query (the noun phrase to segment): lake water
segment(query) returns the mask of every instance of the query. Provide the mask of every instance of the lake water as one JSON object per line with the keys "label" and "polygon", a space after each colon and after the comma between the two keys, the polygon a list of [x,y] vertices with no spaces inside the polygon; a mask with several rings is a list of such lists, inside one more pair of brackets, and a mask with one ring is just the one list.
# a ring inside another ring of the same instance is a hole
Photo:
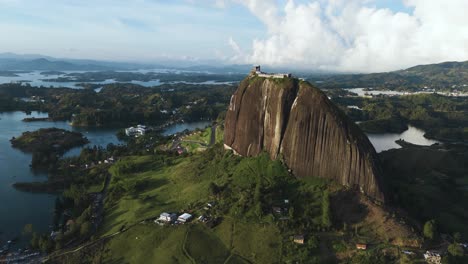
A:
{"label": "lake water", "polygon": [[[12,187],[12,183],[19,182],[42,181],[47,179],[47,173],[44,172],[38,173],[33,172],[28,165],[31,163],[31,154],[24,153],[16,149],[12,148],[9,141],[13,136],[17,137],[26,131],[31,131],[43,128],[55,127],[65,129],[82,132],[90,141],[90,145],[98,145],[105,146],[109,143],[119,144],[119,142],[115,134],[117,129],[95,129],[73,128],[66,122],[23,122],[22,119],[26,117],[48,117],[46,113],[34,112],[29,116],[22,112],[9,112],[7,113],[0,113],[0,200],[2,203],[0,206],[0,246],[5,240],[9,240],[18,235],[26,224],[33,224],[35,230],[44,232],[48,231],[51,223],[55,199],[55,195],[45,194],[35,194],[24,192],[19,192]],[[81,148],[77,148],[70,151],[69,155],[74,154],[79,154]]]}
{"label": "lake water", "polygon": [[[108,79],[104,81],[98,82],[56,82],[44,81],[44,79],[54,79],[60,77],[65,77],[65,74],[73,73],[82,73],[85,71],[63,71],[64,74],[47,75],[42,75],[40,71],[33,71],[25,73],[17,73],[18,76],[14,77],[10,77],[0,76],[0,84],[6,83],[17,82],[23,82],[28,83],[32,86],[40,87],[39,86],[58,88],[56,87],[64,87],[78,89],[83,89],[75,84],[82,83],[86,83],[103,85],[108,84],[115,83],[119,83],[113,79]],[[160,86],[166,83],[157,80],[145,81],[141,81],[133,80],[129,82],[135,84],[147,87]],[[207,81],[198,83],[182,81],[177,81],[175,82],[167,82],[170,84],[177,84],[177,83],[206,85],[227,84],[232,84],[237,82],[225,82]],[[162,70],[155,69],[157,70],[135,71],[126,71],[129,72],[141,73],[154,72],[172,72],[176,74],[181,72],[178,71]]]}
{"label": "lake water", "polygon": [[167,127],[161,134],[165,136],[168,136],[176,133],[181,132],[187,129],[189,130],[202,129],[206,127],[211,125],[212,121],[201,121],[197,122],[183,123],[174,124],[170,126]]}
{"label": "lake water", "polygon": [[409,126],[408,130],[407,130],[400,134],[396,133],[374,134],[367,134],[367,135],[377,152],[383,151],[396,148],[402,148],[394,141],[401,139],[405,140],[407,142],[418,145],[429,146],[439,142],[434,140],[428,139],[424,137],[425,132],[423,130],[416,128],[412,126]]}
{"label": "lake water", "polygon": [[[376,95],[397,96],[406,95],[419,94],[428,94],[435,93],[433,92],[428,91],[408,92],[391,91],[387,90],[365,90],[368,88],[343,88],[349,91],[355,93],[359,96],[363,97],[369,95]],[[468,93],[464,93],[456,92],[458,93],[449,92],[434,92],[441,95],[453,97],[467,97]]]}
{"label": "lake water", "polygon": [[[0,113],[0,227],[0,247],[6,241],[18,236],[26,224],[33,224],[34,230],[42,232],[49,232],[52,221],[55,199],[56,195],[21,192],[14,189],[11,185],[16,182],[24,182],[43,181],[47,179],[47,172],[36,173],[32,171],[29,166],[31,162],[31,154],[24,153],[16,149],[12,148],[9,140],[13,137],[17,137],[26,131],[33,131],[42,128],[55,127],[80,132],[90,140],[89,145],[97,145],[105,147],[108,143],[119,144],[119,141],[116,136],[117,129],[99,128],[91,128],[71,127],[68,122],[49,122],[45,121],[31,122],[23,122],[24,117],[48,117],[47,113],[34,112],[30,115],[20,112]],[[192,130],[208,126],[212,122],[200,122],[176,124],[167,127],[163,132],[164,135],[173,134],[187,129]],[[77,155],[81,152],[81,147],[69,151],[63,156],[70,156]],[[18,244],[24,246],[28,242],[20,240]]]}
{"label": "lake water", "polygon": [[409,94],[411,93],[394,91],[374,90],[366,90],[366,88],[351,88],[345,90],[355,93],[359,96],[372,95],[402,95]]}

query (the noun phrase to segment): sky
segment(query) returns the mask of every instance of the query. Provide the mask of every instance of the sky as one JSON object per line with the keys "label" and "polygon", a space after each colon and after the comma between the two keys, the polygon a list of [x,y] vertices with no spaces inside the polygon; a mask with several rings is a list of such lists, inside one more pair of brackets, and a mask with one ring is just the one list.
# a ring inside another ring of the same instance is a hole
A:
{"label": "sky", "polygon": [[200,63],[255,64],[311,70],[327,70],[347,72],[376,72],[396,70],[418,65],[448,61],[468,61],[468,22],[465,14],[468,9],[468,0],[212,0],[7,0],[0,0],[0,52],[12,52],[22,54],[42,54],[55,57],[137,62],[155,62],[167,60],[180,60]]}

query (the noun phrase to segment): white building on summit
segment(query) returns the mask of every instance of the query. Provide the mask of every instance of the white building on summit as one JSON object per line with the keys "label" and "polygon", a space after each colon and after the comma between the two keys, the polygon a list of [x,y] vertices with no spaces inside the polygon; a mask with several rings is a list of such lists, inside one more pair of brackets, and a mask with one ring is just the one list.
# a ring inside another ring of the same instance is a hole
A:
{"label": "white building on summit", "polygon": [[269,78],[289,78],[292,76],[291,73],[272,73],[274,74],[266,73],[261,71],[261,67],[259,64],[252,69],[252,73],[253,73],[260,77]]}

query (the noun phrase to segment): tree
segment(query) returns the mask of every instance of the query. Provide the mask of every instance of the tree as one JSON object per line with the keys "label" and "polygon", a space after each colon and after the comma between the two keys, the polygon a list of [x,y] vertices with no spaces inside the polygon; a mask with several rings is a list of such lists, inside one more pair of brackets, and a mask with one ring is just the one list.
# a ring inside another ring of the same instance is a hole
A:
{"label": "tree", "polygon": [[43,252],[50,252],[52,248],[53,244],[51,240],[49,239],[47,235],[44,235],[39,238],[39,240],[38,245],[40,250]]}
{"label": "tree", "polygon": [[26,224],[23,229],[23,235],[27,235],[32,233],[33,231],[33,225],[31,224]]}
{"label": "tree", "polygon": [[80,228],[80,234],[81,236],[85,236],[89,234],[91,232],[92,224],[88,221],[87,221],[83,223]]}
{"label": "tree", "polygon": [[437,225],[435,220],[429,220],[431,221],[427,221],[424,225],[423,231],[424,237],[425,237],[430,240],[434,240],[436,238],[437,234]]}
{"label": "tree", "polygon": [[294,216],[295,218],[295,211],[293,206],[290,206],[288,213],[289,215],[289,219],[290,221],[294,221],[295,220]]}
{"label": "tree", "polygon": [[210,182],[209,187],[209,191],[211,194],[216,196],[219,193],[220,189],[214,182]]}
{"label": "tree", "polygon": [[262,194],[263,185],[263,181],[261,176],[258,176],[257,181],[254,192],[254,203],[257,204],[261,204]]}
{"label": "tree", "polygon": [[457,233],[454,233],[453,238],[454,238],[454,242],[460,243],[462,241],[462,237],[460,233],[459,232],[455,232]]}
{"label": "tree", "polygon": [[461,245],[460,245],[457,243],[453,243],[448,246],[448,251],[450,254],[451,255],[455,257],[460,257],[464,256],[464,250]]}
{"label": "tree", "polygon": [[39,235],[35,232],[33,232],[32,237],[30,243],[32,248],[36,249],[39,248]]}
{"label": "tree", "polygon": [[330,202],[328,189],[323,192],[322,201],[322,223],[323,227],[328,228],[330,228],[331,224],[331,223]]}
{"label": "tree", "polygon": [[409,256],[405,254],[403,254],[400,259],[399,262],[401,264],[409,264],[413,263],[413,262]]}

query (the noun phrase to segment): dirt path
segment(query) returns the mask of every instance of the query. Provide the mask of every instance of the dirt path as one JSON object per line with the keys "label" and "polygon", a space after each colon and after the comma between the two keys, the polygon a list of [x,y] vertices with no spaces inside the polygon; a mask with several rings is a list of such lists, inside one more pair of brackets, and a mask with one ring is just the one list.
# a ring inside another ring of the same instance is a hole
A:
{"label": "dirt path", "polygon": [[211,136],[209,146],[211,146],[215,144],[216,140],[216,129],[218,125],[216,124],[214,124],[211,128]]}

